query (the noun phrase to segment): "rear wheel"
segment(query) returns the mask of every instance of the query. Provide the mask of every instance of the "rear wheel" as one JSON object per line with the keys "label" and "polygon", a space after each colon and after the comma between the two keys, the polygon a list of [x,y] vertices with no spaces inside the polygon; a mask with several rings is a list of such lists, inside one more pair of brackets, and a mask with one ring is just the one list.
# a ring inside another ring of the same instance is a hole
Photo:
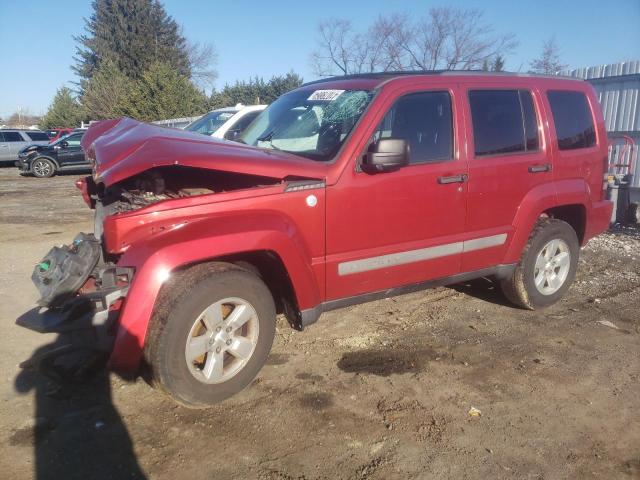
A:
{"label": "rear wheel", "polygon": [[561,220],[544,218],[539,220],[535,227],[523,252],[520,260],[512,276],[502,281],[501,286],[506,297],[515,304],[524,308],[531,309],[543,308],[557,302],[567,291],[575,276],[578,262],[579,250],[579,242],[573,227]]}
{"label": "rear wheel", "polygon": [[209,264],[196,267],[176,277],[167,287],[165,299],[155,309],[163,314],[154,316],[150,328],[145,352],[154,382],[179,403],[193,407],[204,407],[223,400],[242,390],[252,381],[264,364],[270,351],[275,333],[275,306],[269,290],[259,277],[253,273],[230,264]]}
{"label": "rear wheel", "polygon": [[43,158],[38,158],[32,162],[31,169],[33,175],[39,178],[45,178],[53,176],[55,172],[55,165],[50,160]]}

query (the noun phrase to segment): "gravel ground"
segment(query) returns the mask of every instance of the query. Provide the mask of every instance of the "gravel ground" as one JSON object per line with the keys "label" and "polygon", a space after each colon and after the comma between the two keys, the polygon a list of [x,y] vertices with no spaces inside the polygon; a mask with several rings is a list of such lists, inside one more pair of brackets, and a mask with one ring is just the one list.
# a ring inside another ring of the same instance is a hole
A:
{"label": "gravel ground", "polygon": [[281,319],[269,363],[247,390],[222,404],[199,412],[179,407],[139,379],[131,382],[103,372],[89,383],[58,390],[42,378],[19,372],[18,363],[55,338],[23,330],[12,323],[17,316],[33,306],[37,296],[29,278],[33,265],[54,244],[69,242],[78,231],[91,231],[91,215],[73,186],[74,174],[42,180],[18,176],[14,168],[0,169],[0,294],[4,300],[0,306],[0,366],[4,379],[0,391],[0,470],[5,478],[110,478],[357,479],[488,478],[495,479],[640,478],[640,231],[618,228],[593,240],[582,252],[577,280],[563,301],[544,311],[530,312],[509,307],[490,281],[481,280],[404,296],[332,312],[302,333],[291,331]]}

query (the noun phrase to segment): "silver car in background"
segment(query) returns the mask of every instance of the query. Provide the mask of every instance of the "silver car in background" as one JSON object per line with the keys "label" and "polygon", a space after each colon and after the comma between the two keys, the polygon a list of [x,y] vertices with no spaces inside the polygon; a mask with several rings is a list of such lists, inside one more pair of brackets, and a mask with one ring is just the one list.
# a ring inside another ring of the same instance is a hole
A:
{"label": "silver car in background", "polygon": [[9,164],[13,165],[18,159],[18,152],[26,146],[34,144],[39,145],[48,145],[49,141],[49,137],[45,132],[38,130],[16,129],[0,129],[0,164]]}

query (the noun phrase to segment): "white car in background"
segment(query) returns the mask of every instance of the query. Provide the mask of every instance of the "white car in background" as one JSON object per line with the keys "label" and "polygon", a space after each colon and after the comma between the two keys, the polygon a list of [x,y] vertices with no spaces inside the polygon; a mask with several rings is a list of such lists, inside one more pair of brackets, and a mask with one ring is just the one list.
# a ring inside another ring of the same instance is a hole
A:
{"label": "white car in background", "polygon": [[258,105],[246,106],[238,104],[234,107],[227,107],[214,110],[206,114],[183,128],[185,130],[203,134],[218,138],[233,140],[266,108],[266,105]]}

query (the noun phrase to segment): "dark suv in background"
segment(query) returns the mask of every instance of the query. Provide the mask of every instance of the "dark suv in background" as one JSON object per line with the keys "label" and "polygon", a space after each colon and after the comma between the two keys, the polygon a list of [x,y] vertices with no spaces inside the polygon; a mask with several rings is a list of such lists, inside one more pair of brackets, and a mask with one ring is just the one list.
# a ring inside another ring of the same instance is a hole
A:
{"label": "dark suv in background", "polygon": [[50,142],[47,133],[37,130],[13,129],[0,129],[0,164],[9,165],[13,165],[18,158],[18,154],[25,146],[33,144],[42,145],[46,145]]}
{"label": "dark suv in background", "polygon": [[59,139],[51,144],[43,145],[30,145],[24,148],[19,152],[17,165],[21,174],[32,174],[37,177],[43,178],[52,176],[60,171],[71,170],[90,170],[90,164],[86,161],[84,153],[80,145],[84,132],[81,131],[72,133]]}

